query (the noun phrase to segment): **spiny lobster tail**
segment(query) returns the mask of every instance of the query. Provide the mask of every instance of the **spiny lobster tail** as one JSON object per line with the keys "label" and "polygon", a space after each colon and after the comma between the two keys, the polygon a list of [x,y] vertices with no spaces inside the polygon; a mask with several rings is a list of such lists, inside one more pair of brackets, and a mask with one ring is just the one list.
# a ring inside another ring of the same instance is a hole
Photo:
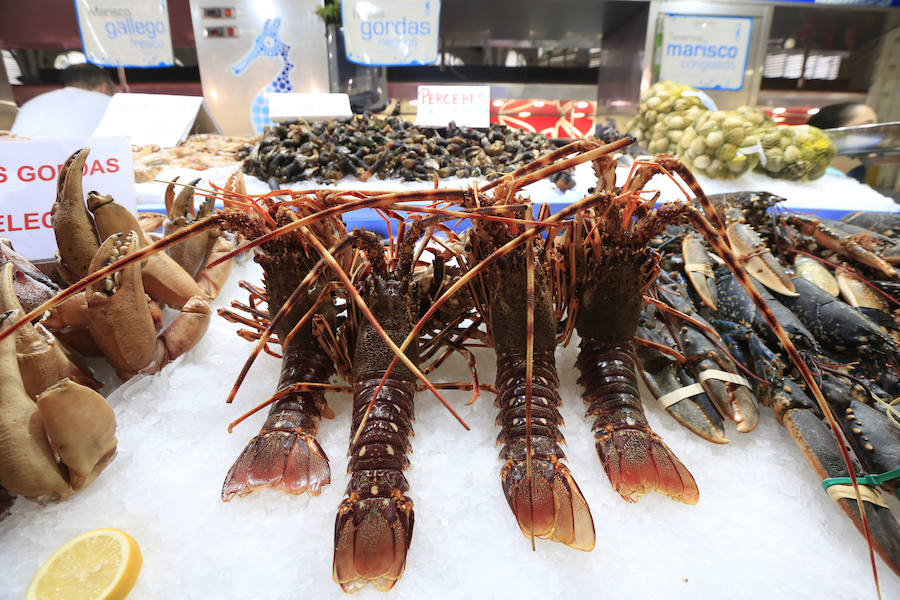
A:
{"label": "spiny lobster tail", "polygon": [[583,338],[577,363],[582,375],[579,381],[585,388],[583,399],[588,405],[587,416],[596,417],[593,427],[598,455],[613,486],[626,501],[636,502],[643,493],[655,490],[685,504],[697,504],[699,492],[694,478],[656,433],[650,429],[642,408],[630,345],[603,343]]}
{"label": "spiny lobster tail", "polygon": [[[414,525],[413,503],[404,493],[410,488],[402,472],[410,465],[406,453],[410,451],[409,437],[412,433],[414,387],[411,380],[389,379],[374,404],[362,433],[350,449],[350,462],[348,468],[351,478],[346,491],[347,496],[339,507],[335,528],[334,580],[347,592],[357,591],[370,582],[381,591],[388,591],[402,575]],[[380,379],[374,376],[357,381],[355,385],[353,431],[360,425]]]}
{"label": "spiny lobster tail", "polygon": [[[405,366],[393,370],[381,386],[382,376],[396,355],[370,322],[364,321],[357,332],[353,360],[353,420],[350,431],[349,465],[350,481],[337,513],[335,527],[333,576],[346,592],[353,592],[370,583],[383,592],[389,590],[402,575],[414,525],[413,502],[405,494],[409,487],[402,471],[408,467],[409,438],[412,434],[413,406],[415,375]],[[364,301],[371,306],[372,315],[382,326],[389,339],[400,342],[412,332],[418,307],[417,287],[402,275],[382,279],[373,266],[373,271],[363,283]],[[369,260],[378,259],[384,264],[384,252],[380,245],[364,249]],[[418,341],[406,352],[413,365],[418,366]]]}
{"label": "spiny lobster tail", "polygon": [[563,420],[557,408],[561,403],[558,391],[559,383],[553,355],[549,353],[536,353],[533,358],[531,419],[532,479],[528,481],[526,461],[527,446],[526,415],[526,357],[523,352],[498,357],[497,380],[500,384],[494,406],[500,409],[496,424],[503,426],[497,442],[504,444],[499,457],[506,461],[501,471],[502,485],[508,502],[524,535],[560,542],[577,549],[588,551],[594,547],[595,535],[592,517],[587,503],[562,459],[566,458],[558,443],[565,442],[559,428]]}
{"label": "spiny lobster tail", "polygon": [[[268,487],[295,494],[319,495],[322,487],[330,483],[330,470],[328,458],[316,440],[318,421],[327,409],[323,391],[314,390],[303,392],[293,392],[274,403],[260,433],[249,442],[226,476],[222,491],[222,499],[228,502],[235,494],[243,496],[258,488]],[[331,360],[321,348],[300,345],[295,337],[291,344],[283,349],[282,368],[277,390],[284,389],[294,384],[312,382],[326,382],[335,370]]]}
{"label": "spiny lobster tail", "polygon": [[[501,482],[508,502],[524,535],[557,541],[582,550],[591,550],[595,542],[593,521],[587,503],[565,464],[561,462],[564,457],[558,443],[564,441],[559,431],[562,420],[557,410],[561,402],[557,389],[559,384],[553,354],[555,346],[556,324],[550,289],[550,275],[546,264],[535,256],[543,254],[528,247],[512,249],[488,268],[482,280],[494,349],[498,358],[496,384],[498,391],[496,405],[500,412],[496,421],[502,428],[498,441],[504,445],[499,456],[505,461],[501,471]],[[470,238],[474,255],[488,255],[512,236],[509,231],[486,224]]]}

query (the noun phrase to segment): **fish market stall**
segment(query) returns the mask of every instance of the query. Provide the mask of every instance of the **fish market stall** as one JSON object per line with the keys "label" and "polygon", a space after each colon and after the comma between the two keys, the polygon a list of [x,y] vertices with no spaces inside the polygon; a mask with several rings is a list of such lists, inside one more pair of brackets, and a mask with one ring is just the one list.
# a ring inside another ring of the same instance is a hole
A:
{"label": "fish market stall", "polygon": [[[709,444],[679,426],[644,392],[650,424],[692,472],[701,491],[697,506],[686,506],[654,493],[627,504],[612,488],[594,452],[589,422],[585,420],[575,368],[577,337],[557,351],[567,462],[592,510],[598,543],[590,553],[538,539],[534,552],[511,516],[499,483],[492,393],[468,406],[469,392],[444,392],[472,429],[466,432],[426,391],[418,394],[409,483],[418,516],[403,576],[388,594],[399,599],[438,592],[457,598],[558,595],[561,589],[579,595],[597,593],[696,598],[728,593],[739,598],[774,596],[867,598],[875,595],[866,543],[829,497],[821,491],[820,480],[769,409],[761,408],[757,429],[741,434],[727,427],[728,445]],[[328,394],[334,418],[322,420],[318,441],[332,462],[332,482],[314,497],[263,490],[223,503],[219,496],[226,470],[266,417],[259,412],[228,434],[226,423],[273,394],[280,361],[261,355],[231,406],[224,401],[252,345],[236,336],[237,327],[216,316],[206,336],[189,352],[155,375],[134,377],[108,396],[119,424],[119,456],[92,486],[62,503],[42,507],[20,498],[0,525],[0,558],[5,565],[3,597],[20,598],[32,575],[54,548],[80,532],[104,526],[127,530],[140,543],[145,563],[131,598],[294,597],[298,592],[323,597],[344,597],[331,577],[335,511],[344,492],[351,403],[349,394]],[[893,203],[850,179],[827,175],[813,182],[775,181],[750,173],[725,183],[699,178],[708,193],[745,189],[765,189],[788,198],[791,209],[892,210]],[[581,164],[574,172],[575,187],[565,192],[546,180],[525,189],[534,200],[565,205],[585,195],[595,184],[590,167]],[[213,308],[227,307],[232,300],[247,298],[237,283],[243,279],[262,286],[260,267],[248,260],[238,263]],[[234,166],[203,171],[163,170],[158,179],[201,177],[201,189],[210,181],[222,187]],[[432,188],[433,182],[344,180],[335,185],[355,189]],[[453,357],[431,377],[436,382],[468,381],[466,361]],[[900,582],[877,557],[883,598],[900,594]],[[647,185],[673,201],[679,192],[674,185],[657,177]],[[492,352],[475,349],[480,373],[489,374],[495,369]],[[140,183],[141,199],[159,198],[164,185]],[[248,193],[268,192],[266,183],[248,176]],[[471,185],[472,178],[443,181],[449,187]],[[369,585],[361,593],[363,597],[383,597]],[[618,183],[623,183],[629,168],[617,169]],[[317,183],[298,183],[291,187],[323,187]]]}

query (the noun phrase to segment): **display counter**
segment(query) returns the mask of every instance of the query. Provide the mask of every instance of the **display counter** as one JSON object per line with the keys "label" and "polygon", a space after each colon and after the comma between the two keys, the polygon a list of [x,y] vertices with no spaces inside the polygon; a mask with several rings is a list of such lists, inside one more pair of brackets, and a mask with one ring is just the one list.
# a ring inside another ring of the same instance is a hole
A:
{"label": "display counter", "polygon": [[[679,426],[648,396],[644,403],[652,426],[692,472],[700,488],[700,503],[690,507],[653,493],[630,505],[612,490],[596,455],[589,422],[584,419],[575,363],[578,339],[557,350],[568,464],[592,510],[598,540],[592,552],[582,552],[538,539],[534,552],[511,515],[500,487],[492,393],[484,393],[475,404],[467,407],[468,392],[446,392],[472,430],[465,431],[426,391],[417,395],[413,463],[407,474],[416,508],[416,523],[404,575],[387,597],[368,586],[360,598],[418,598],[438,594],[453,598],[531,598],[607,596],[698,598],[726,595],[734,598],[793,597],[871,598],[875,591],[866,543],[820,486],[821,482],[770,410],[762,407],[758,429],[742,435],[729,426],[726,446],[707,443]],[[317,498],[262,491],[223,504],[219,494],[226,471],[265,418],[263,410],[228,434],[225,424],[271,395],[278,378],[279,360],[261,355],[231,406],[224,401],[252,345],[236,336],[236,326],[215,317],[208,333],[194,349],[156,375],[134,377],[108,396],[118,419],[119,450],[116,460],[90,487],[63,503],[42,507],[20,498],[0,525],[0,563],[5,564],[1,597],[20,598],[42,561],[65,540],[92,528],[117,527],[129,532],[141,545],[145,564],[131,598],[240,598],[345,597],[331,578],[334,514],[344,492],[351,402],[347,394],[328,395],[335,419],[322,421],[318,440],[331,460],[332,482]],[[851,179],[829,175],[808,183],[781,182],[750,174],[731,181],[700,180],[708,193],[746,189],[765,190],[787,197],[786,207],[805,212],[818,209],[830,215],[852,210],[895,210],[893,202]],[[589,168],[583,165],[575,172],[576,187],[563,194],[547,181],[527,187],[524,194],[556,206],[577,200],[594,184]],[[247,298],[237,283],[243,279],[261,286],[261,270],[246,259],[237,266],[213,307]],[[162,170],[157,179],[201,177],[200,188],[223,183],[237,164],[203,171]],[[360,189],[431,188],[433,184],[343,180],[337,187]],[[165,183],[138,184],[140,208],[158,210]],[[467,381],[466,361],[453,358],[435,373],[434,381]],[[883,598],[900,597],[900,580],[877,558]],[[492,352],[475,351],[483,380],[495,371]],[[657,178],[647,185],[671,199],[678,189]],[[384,225],[384,221],[350,216],[347,225]],[[269,186],[248,176],[248,192],[264,193]],[[472,180],[446,180],[442,186],[468,186]],[[628,172],[624,166],[618,172],[620,184]]]}

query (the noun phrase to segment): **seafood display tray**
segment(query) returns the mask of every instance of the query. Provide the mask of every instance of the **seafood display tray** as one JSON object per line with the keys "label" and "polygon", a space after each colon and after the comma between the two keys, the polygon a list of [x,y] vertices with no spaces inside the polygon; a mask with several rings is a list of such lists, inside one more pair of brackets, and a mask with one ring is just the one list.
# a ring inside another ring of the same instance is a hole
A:
{"label": "seafood display tray", "polygon": [[[700,488],[700,502],[688,507],[653,493],[630,505],[613,491],[597,459],[574,367],[578,340],[555,353],[561,376],[567,461],[593,512],[598,545],[588,554],[538,539],[535,552],[518,530],[501,490],[491,394],[466,407],[467,392],[446,392],[472,429],[467,433],[427,392],[417,395],[414,451],[408,477],[416,510],[416,523],[404,576],[387,595],[367,587],[356,598],[395,600],[442,595],[451,598],[540,598],[567,597],[710,598],[875,598],[865,542],[821,488],[817,477],[769,409],[763,409],[758,429],[746,435],[728,429],[729,444],[721,446],[703,441],[679,426],[649,398],[645,402],[650,424],[693,472]],[[261,356],[232,406],[223,402],[252,344],[235,336],[236,326],[214,317],[209,333],[195,348],[157,375],[132,378],[109,397],[118,419],[119,454],[100,479],[64,503],[42,507],[20,499],[0,526],[1,599],[19,599],[42,561],[65,540],[90,529],[115,526],[132,534],[141,546],[145,565],[130,599],[147,599],[348,598],[331,579],[334,517],[345,487],[350,396],[330,393],[328,402],[337,416],[321,423],[319,440],[332,462],[332,482],[317,498],[262,491],[223,504],[218,495],[226,470],[265,417],[263,411],[228,435],[225,424],[272,393],[279,373],[279,360]],[[242,295],[236,284],[241,278],[259,284],[262,271],[252,261],[236,265],[214,308]],[[466,362],[455,357],[435,373],[437,381],[466,381]],[[900,580],[877,558],[883,598],[900,598]],[[488,380],[495,367],[490,352],[477,352],[480,370]]]}

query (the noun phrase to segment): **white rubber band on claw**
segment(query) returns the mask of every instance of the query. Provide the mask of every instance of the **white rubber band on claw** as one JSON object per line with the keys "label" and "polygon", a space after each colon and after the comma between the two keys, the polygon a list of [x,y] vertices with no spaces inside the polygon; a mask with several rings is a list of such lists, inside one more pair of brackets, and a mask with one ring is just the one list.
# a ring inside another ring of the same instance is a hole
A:
{"label": "white rubber band on claw", "polygon": [[[828,487],[826,491],[831,498],[836,502],[840,499],[857,499],[853,486],[848,484],[836,484]],[[861,500],[886,508],[889,508],[885,501],[877,491],[870,486],[858,484]]]}
{"label": "white rubber band on claw", "polygon": [[684,270],[687,272],[698,272],[703,274],[710,278],[714,278],[714,274],[713,269],[711,264],[707,263],[684,263]]}
{"label": "white rubber band on claw", "polygon": [[700,383],[695,383],[690,385],[683,387],[663,395],[658,398],[658,401],[665,409],[680,401],[705,392]]}
{"label": "white rubber band on claw", "polygon": [[709,379],[713,379],[741,385],[750,388],[750,384],[747,379],[742,376],[737,374],[715,369],[708,369],[699,374],[698,379],[700,382],[704,382]]}

